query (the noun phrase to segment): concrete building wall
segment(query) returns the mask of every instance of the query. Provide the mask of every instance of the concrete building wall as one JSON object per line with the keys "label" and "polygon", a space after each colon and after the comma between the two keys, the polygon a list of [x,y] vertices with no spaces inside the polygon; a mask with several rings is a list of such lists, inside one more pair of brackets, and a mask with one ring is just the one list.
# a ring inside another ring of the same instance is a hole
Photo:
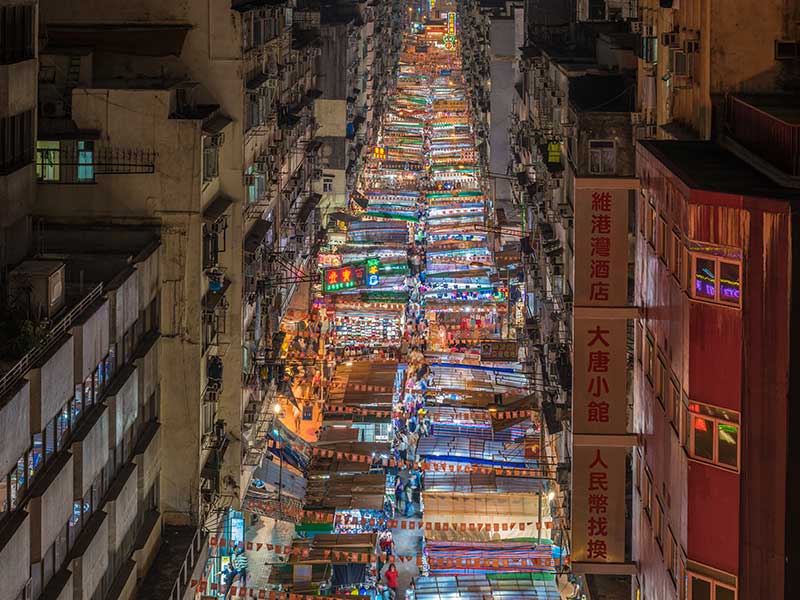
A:
{"label": "concrete building wall", "polygon": [[109,408],[110,437],[109,442],[111,448],[119,447],[125,433],[136,420],[138,415],[139,395],[138,385],[139,379],[136,368],[132,366],[127,366],[117,375],[114,386],[110,389],[106,397],[106,403]]}
{"label": "concrete building wall", "polygon": [[[489,37],[490,45],[490,83],[491,87],[490,100],[490,157],[489,166],[491,172],[505,175],[509,169],[510,151],[508,134],[509,126],[509,117],[512,111],[512,99],[514,94],[515,74],[514,60],[517,52],[517,45],[515,22],[513,18],[499,17],[491,17]],[[510,200],[512,196],[510,184],[507,180],[499,179],[495,181],[495,200]]]}
{"label": "concrete building wall", "polygon": [[74,353],[74,338],[70,336],[65,336],[62,344],[52,351],[49,357],[45,358],[40,367],[29,370],[28,378],[31,383],[31,433],[41,432],[47,424],[74,394],[75,384],[69,377],[64,377],[64,373],[71,373],[75,362]]}
{"label": "concrete building wall", "polygon": [[343,99],[327,99],[323,97],[315,102],[315,117],[319,124],[319,129],[316,135],[321,138],[330,137],[343,137],[346,135],[347,111],[347,102]]}
{"label": "concrete building wall", "polygon": [[5,399],[0,400],[0,422],[3,426],[3,437],[0,446],[0,473],[9,473],[22,455],[28,448],[30,444],[30,405],[31,387],[28,381],[23,381],[16,390]]}
{"label": "concrete building wall", "polygon": [[104,508],[109,517],[109,547],[112,553],[119,550],[126,536],[135,522],[137,514],[137,467],[133,464],[129,464],[118,474],[117,478],[109,491],[108,500]]}
{"label": "concrete building wall", "polygon": [[0,600],[17,600],[20,594],[25,587],[29,578],[30,566],[30,518],[27,513],[23,512],[11,517],[11,523],[6,523],[4,533],[5,543],[0,549],[0,559],[3,575],[0,579]]}
{"label": "concrete building wall", "polygon": [[109,563],[109,521],[108,516],[105,512],[101,511],[92,516],[85,526],[78,543],[73,550],[72,569],[74,574],[73,597],[82,600],[90,600],[100,585]]}
{"label": "concrete building wall", "polygon": [[91,374],[100,362],[108,354],[110,346],[110,305],[108,300],[104,298],[96,303],[76,324],[72,329],[72,333],[75,349],[74,353],[75,357],[74,382],[83,382]]}
{"label": "concrete building wall", "polygon": [[73,458],[71,454],[65,453],[59,457],[51,470],[47,474],[47,486],[37,495],[38,491],[32,490],[32,497],[28,506],[28,510],[31,516],[31,563],[40,562],[44,553],[52,545],[72,514],[73,506],[73,491],[74,477]]}
{"label": "concrete building wall", "polygon": [[73,439],[72,446],[72,451],[75,458],[75,497],[83,497],[97,476],[105,466],[108,460],[109,452],[109,412],[105,406],[95,410],[81,426]]}

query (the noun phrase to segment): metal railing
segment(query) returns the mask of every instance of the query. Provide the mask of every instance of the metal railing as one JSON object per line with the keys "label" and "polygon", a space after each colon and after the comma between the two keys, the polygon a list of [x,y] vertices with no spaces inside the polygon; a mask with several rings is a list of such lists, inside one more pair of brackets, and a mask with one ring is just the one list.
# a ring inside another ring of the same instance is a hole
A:
{"label": "metal railing", "polygon": [[201,553],[202,547],[207,538],[207,534],[202,529],[198,528],[193,537],[188,550],[179,571],[178,575],[169,595],[169,600],[181,600],[183,595],[188,587],[190,582],[193,570]]}
{"label": "metal railing", "polygon": [[50,328],[43,338],[34,348],[29,351],[0,378],[0,399],[4,398],[9,391],[13,389],[34,365],[51,351],[62,336],[69,332],[74,322],[85,310],[91,304],[101,297],[103,293],[103,284],[99,284],[93,289]]}
{"label": "metal railing", "polygon": [[[726,125],[731,136],[745,147],[761,156],[790,176],[800,176],[800,124],[788,122],[749,102],[747,98],[727,96]],[[770,105],[772,97],[764,97],[765,107]],[[777,98],[776,104],[780,109],[783,103]]]}

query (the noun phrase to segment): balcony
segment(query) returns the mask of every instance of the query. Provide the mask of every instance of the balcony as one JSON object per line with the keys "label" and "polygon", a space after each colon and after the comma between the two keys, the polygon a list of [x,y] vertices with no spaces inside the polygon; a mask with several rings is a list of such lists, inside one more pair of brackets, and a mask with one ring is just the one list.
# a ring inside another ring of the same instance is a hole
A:
{"label": "balcony", "polygon": [[208,550],[207,535],[202,530],[190,527],[167,526],[163,530],[161,547],[139,590],[139,600],[181,600],[200,567],[205,564]]}
{"label": "balcony", "polygon": [[724,122],[725,143],[731,150],[779,183],[793,187],[800,187],[800,97],[792,95],[772,94],[770,95],[727,96],[726,100]]}

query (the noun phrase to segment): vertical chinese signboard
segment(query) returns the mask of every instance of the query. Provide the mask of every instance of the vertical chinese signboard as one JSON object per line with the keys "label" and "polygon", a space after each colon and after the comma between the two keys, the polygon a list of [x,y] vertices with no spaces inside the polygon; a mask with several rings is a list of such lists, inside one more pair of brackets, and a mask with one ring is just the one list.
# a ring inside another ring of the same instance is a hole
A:
{"label": "vertical chinese signboard", "polygon": [[599,191],[576,190],[574,215],[575,259],[574,302],[576,306],[625,306],[627,302],[628,210],[628,190]]}
{"label": "vertical chinese signboard", "polygon": [[626,448],[575,446],[573,456],[572,558],[572,562],[624,562],[625,552],[625,490]]}
{"label": "vertical chinese signboard", "polygon": [[[625,496],[627,447],[607,447],[609,441],[593,437],[627,434],[627,313],[615,313],[614,308],[625,309],[628,299],[628,219],[629,191],[625,189],[606,190],[583,187],[576,183],[575,208],[574,304],[575,308],[573,360],[573,432],[580,441],[573,446],[572,534],[572,561],[590,563],[624,562],[625,553]],[[582,180],[582,184],[591,185],[591,180]]]}

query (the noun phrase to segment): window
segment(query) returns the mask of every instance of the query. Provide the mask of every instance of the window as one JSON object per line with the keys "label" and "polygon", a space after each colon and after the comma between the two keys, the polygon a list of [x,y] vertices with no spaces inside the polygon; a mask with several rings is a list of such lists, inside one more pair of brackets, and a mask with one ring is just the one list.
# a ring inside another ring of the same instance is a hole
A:
{"label": "window", "polygon": [[219,150],[224,140],[224,133],[211,136],[204,136],[203,141],[203,182],[209,182],[219,176]]}
{"label": "window", "polygon": [[642,501],[643,507],[648,517],[651,517],[652,497],[652,477],[646,465],[644,467],[644,472],[645,476],[643,480]]}
{"label": "window", "polygon": [[33,17],[34,5],[21,5],[0,7],[0,64],[9,64],[34,58],[34,24]]}
{"label": "window", "polygon": [[645,352],[644,360],[645,362],[645,373],[652,386],[654,382],[654,343],[652,338],[649,333],[646,335]]}
{"label": "window", "polygon": [[647,208],[647,218],[646,229],[647,239],[650,245],[655,249],[656,221],[657,213],[654,204],[654,200],[652,197]]}
{"label": "window", "polygon": [[706,577],[690,573],[689,576],[689,584],[690,600],[736,600],[736,590],[735,586],[730,586]]}
{"label": "window", "polygon": [[635,353],[636,360],[642,365],[642,357],[643,351],[642,349],[644,337],[643,334],[643,328],[640,322],[637,320],[635,324],[635,335],[634,339]]}
{"label": "window", "polygon": [[639,216],[639,228],[640,232],[643,238],[646,234],[647,210],[648,204],[643,188],[640,193]]}
{"label": "window", "polygon": [[672,249],[671,268],[673,275],[677,278],[679,282],[683,283],[684,279],[682,275],[683,251],[683,246],[680,232],[674,230],[672,233],[673,240],[672,241]]}
{"label": "window", "polygon": [[656,371],[654,379],[655,393],[658,400],[662,407],[665,408],[665,398],[668,388],[668,383],[669,371],[662,356],[659,354],[656,364]]}
{"label": "window", "polygon": [[690,403],[688,408],[690,424],[689,431],[689,453],[692,457],[724,467],[738,470],[739,464],[739,415],[732,411],[697,403]]}
{"label": "window", "polygon": [[653,64],[658,62],[658,38],[654,36],[643,36],[641,39],[641,57],[646,63]]}
{"label": "window", "polygon": [[9,173],[18,169],[32,162],[34,153],[33,126],[33,111],[27,111],[16,115],[0,119],[0,174]]}
{"label": "window", "polygon": [[323,193],[333,193],[333,186],[334,178],[325,176],[323,179],[323,187],[322,189]]}
{"label": "window", "polygon": [[616,170],[615,153],[615,145],[613,140],[596,140],[594,141],[589,141],[589,170],[591,174],[600,175],[611,174],[615,174]]}
{"label": "window", "polygon": [[666,558],[667,567],[672,579],[674,585],[678,586],[679,570],[679,553],[676,541],[674,536],[668,527],[665,535],[667,547]]}
{"label": "window", "polygon": [[667,258],[670,253],[669,248],[669,242],[667,222],[663,217],[659,217],[658,224],[659,224],[658,245],[658,255],[660,259],[666,263]]}
{"label": "window", "polygon": [[36,167],[37,181],[44,182],[56,182],[60,181],[60,142],[56,141],[41,141],[37,141],[36,160]]}
{"label": "window", "polygon": [[655,502],[653,505],[653,526],[654,536],[659,547],[663,550],[663,509],[660,500],[656,497]]}
{"label": "window", "polygon": [[741,306],[741,263],[704,255],[693,255],[693,271],[692,296],[697,299],[703,300],[736,307]]}
{"label": "window", "polygon": [[675,379],[670,379],[669,387],[668,415],[677,433],[679,431],[680,407],[680,387],[678,383]]}
{"label": "window", "polygon": [[85,141],[79,140],[77,143],[77,159],[78,157],[77,182],[90,183],[95,181],[94,152],[94,145],[93,141]]}

